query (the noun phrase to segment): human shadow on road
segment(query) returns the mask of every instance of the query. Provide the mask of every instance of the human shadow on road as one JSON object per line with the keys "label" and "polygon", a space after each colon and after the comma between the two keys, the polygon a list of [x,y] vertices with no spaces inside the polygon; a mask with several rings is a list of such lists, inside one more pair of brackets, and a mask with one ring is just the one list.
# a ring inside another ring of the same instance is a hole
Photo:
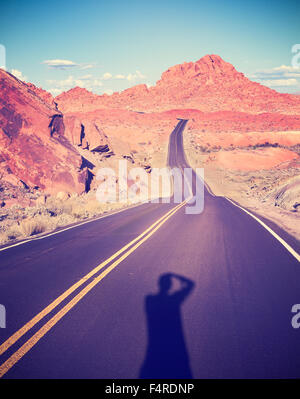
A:
{"label": "human shadow on road", "polygon": [[[194,282],[180,275],[168,273],[161,275],[158,282],[159,286],[159,290],[157,294],[150,294],[145,297],[145,308],[147,320],[148,332],[148,344],[145,359],[140,371],[140,378],[192,378],[192,374],[189,363],[189,358],[185,342],[181,316],[181,306],[183,302],[191,292],[194,286]],[[171,290],[175,278],[179,281],[181,286],[180,289],[172,293]]]}

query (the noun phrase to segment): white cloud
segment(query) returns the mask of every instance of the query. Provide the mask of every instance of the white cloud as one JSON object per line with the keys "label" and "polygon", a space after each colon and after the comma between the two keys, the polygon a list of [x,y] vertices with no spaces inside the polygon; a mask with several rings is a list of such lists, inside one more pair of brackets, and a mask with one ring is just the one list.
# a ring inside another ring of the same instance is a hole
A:
{"label": "white cloud", "polygon": [[51,68],[63,69],[74,68],[72,67],[77,67],[80,65],[70,60],[52,59],[54,60],[46,60],[41,63],[44,64]]}
{"label": "white cloud", "polygon": [[105,80],[111,79],[112,78],[112,74],[108,72],[104,73],[102,78]]}
{"label": "white cloud", "polygon": [[142,79],[146,78],[146,76],[141,73],[141,72],[137,70],[136,73],[137,78]]}
{"label": "white cloud", "polygon": [[94,68],[95,66],[95,64],[81,64],[80,67],[80,69],[84,70]]}
{"label": "white cloud", "polygon": [[275,71],[280,71],[287,72],[298,73],[300,76],[300,67],[296,67],[292,66],[281,65],[280,67],[276,67],[272,69]]}
{"label": "white cloud", "polygon": [[27,77],[22,74],[22,72],[16,69],[12,69],[11,72],[15,77],[22,81],[27,81]]}
{"label": "white cloud", "polygon": [[74,76],[69,76],[69,77],[63,80],[46,80],[47,84],[51,85],[55,85],[55,87],[59,88],[72,87],[73,84],[74,86],[75,80],[73,77]]}
{"label": "white cloud", "polygon": [[76,86],[84,88],[91,91],[97,91],[103,84],[101,80],[93,77],[92,75],[86,75],[79,77],[75,77],[71,75],[65,79],[61,80],[47,80],[47,84],[51,87],[49,90],[52,94],[57,95],[64,91],[70,90],[72,88],[76,87]]}
{"label": "white cloud", "polygon": [[130,81],[134,80],[135,79],[133,73],[132,75],[131,73],[127,75],[127,80]]}
{"label": "white cloud", "polygon": [[113,75],[108,71],[98,78],[90,74],[84,74],[84,73],[80,76],[69,75],[67,78],[58,80],[47,80],[48,89],[53,95],[57,95],[64,91],[67,91],[77,86],[80,87],[85,88],[90,91],[97,93],[102,93],[111,94],[114,92],[110,89],[106,89],[105,85],[101,91],[103,84],[112,79],[122,79],[128,81],[132,83],[136,81],[141,81],[146,77],[138,70],[134,73],[126,75],[120,74]]}
{"label": "white cloud", "polygon": [[94,87],[98,87],[103,86],[103,85],[102,81],[98,79],[94,79],[93,81],[92,79],[92,86]]}
{"label": "white cloud", "polygon": [[141,71],[135,70],[137,71],[133,74],[131,74],[131,73],[127,75],[127,79],[128,81],[141,80],[146,78],[147,77],[140,72]]}
{"label": "white cloud", "polygon": [[60,89],[55,88],[51,88],[47,90],[54,96],[58,95],[63,91]]}
{"label": "white cloud", "polygon": [[132,82],[133,81],[138,80],[142,80],[146,78],[146,76],[141,73],[141,72],[137,70],[135,73],[129,73],[127,76],[123,74],[118,74],[114,76],[115,79],[122,80],[122,79],[127,80]]}
{"label": "white cloud", "polygon": [[271,87],[283,87],[281,88],[288,87],[294,89],[300,89],[300,67],[296,67],[284,65],[281,66],[263,70],[258,70],[253,74],[248,77],[253,79],[264,85]]}
{"label": "white cloud", "polygon": [[41,63],[44,64],[48,66],[49,68],[65,70],[70,69],[76,67],[82,70],[90,69],[95,67],[95,64],[91,63],[85,63],[79,64],[74,62],[70,60],[54,59],[50,60],[46,60]]}
{"label": "white cloud", "polygon": [[296,79],[290,78],[292,79],[275,79],[265,80],[263,81],[264,85],[266,85],[272,87],[276,87],[293,86],[297,86],[298,84],[298,83],[297,79]]}
{"label": "white cloud", "polygon": [[88,75],[84,75],[79,78],[82,80],[89,80],[93,78],[94,77],[90,74],[86,74]]}
{"label": "white cloud", "polygon": [[249,77],[253,78],[262,79],[270,79],[268,78],[278,79],[294,77],[299,77],[300,79],[300,67],[296,67],[281,65],[283,66],[272,68],[273,69],[260,70],[249,76]]}

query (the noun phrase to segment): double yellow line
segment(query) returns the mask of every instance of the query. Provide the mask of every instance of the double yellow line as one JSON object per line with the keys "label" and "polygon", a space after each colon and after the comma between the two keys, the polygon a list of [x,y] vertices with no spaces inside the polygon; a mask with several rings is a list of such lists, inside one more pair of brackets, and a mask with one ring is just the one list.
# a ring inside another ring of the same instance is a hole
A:
{"label": "double yellow line", "polygon": [[106,276],[134,251],[148,239],[171,217],[189,201],[189,198],[169,211],[133,240],[127,244],[114,254],[96,267],[68,289],[28,322],[5,341],[0,347],[0,356],[2,355],[23,336],[45,317],[51,312],[76,290],[94,276],[102,269],[106,266],[109,265],[104,271],[97,276],[77,294],[33,335],[0,366],[0,378],[4,376],[43,336],[60,320],[90,291]]}

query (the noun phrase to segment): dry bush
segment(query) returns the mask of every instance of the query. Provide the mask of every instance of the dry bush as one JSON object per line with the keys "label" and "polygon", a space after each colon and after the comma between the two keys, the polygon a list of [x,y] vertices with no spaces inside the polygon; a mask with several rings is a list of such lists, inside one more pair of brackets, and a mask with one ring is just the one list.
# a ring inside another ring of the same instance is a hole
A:
{"label": "dry bush", "polygon": [[23,208],[14,206],[9,209],[9,214],[2,226],[0,230],[0,246],[11,241],[25,238],[48,231],[52,231],[60,227],[72,224],[77,221],[98,216],[106,212],[122,208],[127,205],[116,203],[101,204],[95,197],[95,191],[90,193],[81,195],[73,195],[65,201],[60,200],[52,197],[48,197],[46,203],[39,204],[36,206]]}
{"label": "dry bush", "polygon": [[82,205],[73,205],[72,210],[72,216],[77,219],[83,219],[88,217],[88,214],[84,208],[84,206]]}
{"label": "dry bush", "polygon": [[88,213],[91,217],[99,214],[103,212],[103,205],[99,203],[99,201],[95,199],[96,200],[91,200],[86,203],[85,208]]}
{"label": "dry bush", "polygon": [[52,218],[54,223],[55,223],[56,227],[62,227],[67,225],[70,224],[74,223],[75,219],[72,215],[67,214],[63,214]]}
{"label": "dry bush", "polygon": [[9,240],[6,232],[1,232],[0,235],[0,245],[3,245],[4,244]]}
{"label": "dry bush", "polygon": [[7,230],[0,233],[0,245],[4,244],[10,241],[10,240],[14,240],[20,237],[21,235],[21,234],[17,225],[11,225]]}
{"label": "dry bush", "polygon": [[45,206],[45,208],[47,212],[51,216],[55,216],[63,214],[72,214],[72,205],[70,200],[63,201],[55,199],[56,198],[50,198],[47,202]]}
{"label": "dry bush", "polygon": [[103,208],[100,203],[96,200],[91,200],[85,203],[79,203],[73,204],[72,209],[72,216],[78,219],[80,219],[92,217],[97,215],[103,212]]}
{"label": "dry bush", "polygon": [[41,217],[36,216],[38,217],[24,219],[20,222],[19,227],[20,231],[23,236],[28,237],[34,235],[39,234],[47,230],[50,226],[48,228],[47,223],[48,225],[47,220],[48,221],[46,217]]}

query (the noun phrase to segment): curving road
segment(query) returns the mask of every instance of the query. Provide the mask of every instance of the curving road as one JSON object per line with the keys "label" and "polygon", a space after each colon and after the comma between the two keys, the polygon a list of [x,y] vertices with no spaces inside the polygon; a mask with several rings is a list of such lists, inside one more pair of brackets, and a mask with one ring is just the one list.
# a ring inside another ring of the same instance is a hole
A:
{"label": "curving road", "polygon": [[[294,254],[255,219],[223,197],[214,197],[205,186],[204,211],[199,214],[186,214],[186,204],[144,204],[61,232],[0,251],[0,303],[6,306],[7,327],[0,330],[0,375],[4,378],[264,378],[300,378],[300,330],[292,327],[292,306],[300,302],[300,265]],[[169,166],[182,168],[188,167],[182,145],[182,133],[187,121],[180,120],[170,137]],[[270,227],[297,251],[297,242],[275,226]],[[197,177],[194,172],[190,186],[195,193]]]}

